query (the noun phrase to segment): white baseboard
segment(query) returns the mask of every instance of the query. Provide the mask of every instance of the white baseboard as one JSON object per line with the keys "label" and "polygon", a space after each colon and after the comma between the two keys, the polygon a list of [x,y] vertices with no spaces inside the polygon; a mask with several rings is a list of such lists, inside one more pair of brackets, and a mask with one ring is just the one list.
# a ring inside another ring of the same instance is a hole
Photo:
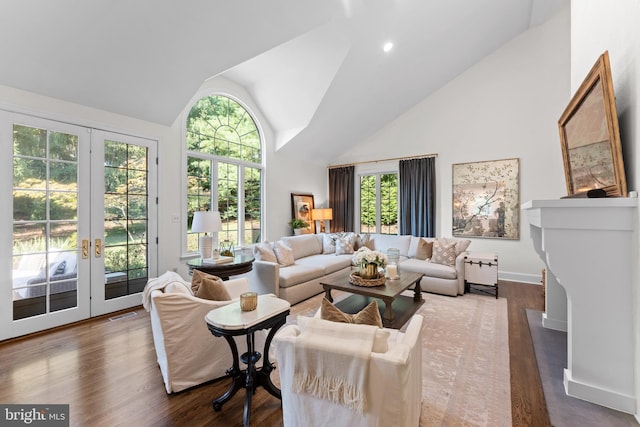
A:
{"label": "white baseboard", "polygon": [[572,378],[572,372],[565,368],[564,371],[564,380],[563,380],[565,391],[567,395],[616,410],[631,414],[635,414],[636,408],[636,402],[634,396],[627,395],[614,391],[582,382]]}
{"label": "white baseboard", "polygon": [[541,275],[537,274],[527,274],[523,273],[511,272],[499,271],[499,280],[536,284],[540,285],[542,279]]}

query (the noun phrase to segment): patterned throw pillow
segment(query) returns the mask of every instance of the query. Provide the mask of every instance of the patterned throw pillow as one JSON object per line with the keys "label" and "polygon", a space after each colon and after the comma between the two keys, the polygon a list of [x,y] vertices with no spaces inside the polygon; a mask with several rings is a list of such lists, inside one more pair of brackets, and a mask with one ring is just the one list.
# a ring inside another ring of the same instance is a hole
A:
{"label": "patterned throw pillow", "polygon": [[321,319],[337,322],[372,325],[380,327],[383,326],[377,303],[374,299],[364,308],[360,312],[353,314],[344,313],[329,301],[325,298],[323,298],[321,306]]}
{"label": "patterned throw pillow", "polygon": [[336,239],[336,255],[345,254],[352,254],[356,251],[354,250],[355,242],[355,234],[351,233],[346,234],[338,236]]}
{"label": "patterned throw pillow", "polygon": [[216,301],[228,301],[232,299],[222,281],[219,277],[202,272],[198,270],[193,270],[192,283],[192,291],[195,297]]}
{"label": "patterned throw pillow", "polygon": [[330,254],[335,253],[336,249],[336,235],[332,234],[324,234],[323,239],[323,248],[322,253],[325,254]]}
{"label": "patterned throw pillow", "polygon": [[455,264],[456,256],[456,242],[446,243],[439,241],[441,240],[436,240],[433,245],[433,251],[431,259],[431,262],[445,265],[452,266]]}
{"label": "patterned throw pillow", "polygon": [[286,246],[282,243],[280,241],[276,241],[273,246],[273,248],[278,264],[284,267],[289,266],[294,264],[295,262],[292,249]]}
{"label": "patterned throw pillow", "polygon": [[277,264],[277,259],[272,246],[269,242],[260,243],[256,244],[253,248],[253,252],[255,260],[272,262]]}

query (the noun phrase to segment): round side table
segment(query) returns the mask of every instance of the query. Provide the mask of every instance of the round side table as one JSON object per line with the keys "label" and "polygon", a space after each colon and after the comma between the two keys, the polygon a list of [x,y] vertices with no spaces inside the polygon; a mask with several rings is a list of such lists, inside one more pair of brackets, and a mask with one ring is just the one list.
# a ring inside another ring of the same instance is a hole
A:
{"label": "round side table", "polygon": [[254,260],[253,256],[249,255],[236,255],[232,261],[217,264],[212,262],[208,262],[199,258],[190,260],[187,263],[190,275],[195,268],[203,272],[217,276],[224,280],[228,280],[230,276],[246,273],[251,271]]}

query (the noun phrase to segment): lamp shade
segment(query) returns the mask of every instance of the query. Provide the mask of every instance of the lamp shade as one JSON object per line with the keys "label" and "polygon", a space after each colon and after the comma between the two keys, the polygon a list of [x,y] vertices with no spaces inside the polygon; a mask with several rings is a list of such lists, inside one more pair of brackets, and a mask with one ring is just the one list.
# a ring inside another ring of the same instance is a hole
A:
{"label": "lamp shade", "polygon": [[209,232],[217,232],[222,230],[222,224],[220,214],[218,211],[196,211],[194,213],[191,231],[196,233]]}
{"label": "lamp shade", "polygon": [[332,209],[330,208],[319,208],[317,209],[312,209],[311,216],[313,220],[332,220]]}

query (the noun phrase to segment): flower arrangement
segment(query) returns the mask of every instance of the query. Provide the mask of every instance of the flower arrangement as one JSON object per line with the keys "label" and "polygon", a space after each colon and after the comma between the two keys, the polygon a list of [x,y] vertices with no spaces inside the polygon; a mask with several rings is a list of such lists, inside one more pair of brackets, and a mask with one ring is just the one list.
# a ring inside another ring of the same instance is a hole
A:
{"label": "flower arrangement", "polygon": [[353,265],[363,268],[368,264],[374,264],[381,268],[385,268],[387,264],[387,256],[383,253],[379,251],[373,251],[366,247],[362,247],[355,252],[352,258]]}

